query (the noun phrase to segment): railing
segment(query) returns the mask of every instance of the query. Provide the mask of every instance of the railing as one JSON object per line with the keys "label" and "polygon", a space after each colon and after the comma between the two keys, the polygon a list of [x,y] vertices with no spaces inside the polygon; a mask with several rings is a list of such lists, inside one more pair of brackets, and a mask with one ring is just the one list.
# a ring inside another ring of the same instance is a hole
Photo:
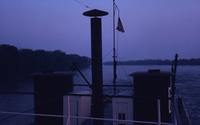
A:
{"label": "railing", "polygon": [[[104,118],[100,118],[86,117],[74,116],[70,116],[70,107],[69,107],[68,108],[68,112],[69,116],[63,115],[57,115],[41,114],[28,113],[14,112],[10,112],[0,111],[0,114],[8,114],[16,116],[17,115],[35,116],[48,117],[54,117],[67,118],[67,125],[70,125],[70,118],[80,119],[97,120],[109,121],[118,122],[136,123],[138,123],[152,124],[159,125],[181,125],[181,122],[180,122],[178,110],[175,99],[172,100],[173,104],[172,102],[172,106],[174,110],[173,114],[174,113],[176,118],[175,118],[177,122],[172,124],[173,123],[165,123],[161,122],[160,104],[160,99],[158,99],[157,102],[157,108],[158,118],[158,122],[142,121],[126,120],[112,119]],[[81,95],[84,96],[89,96],[87,95]],[[69,100],[68,102],[69,104]],[[68,103],[68,107],[69,105]]]}
{"label": "railing", "polygon": [[[93,120],[97,120],[110,121],[115,122],[132,123],[140,123],[149,124],[162,125],[160,124],[165,125],[181,125],[179,117],[179,114],[177,109],[178,109],[176,105],[176,101],[175,100],[171,100],[174,102],[172,103],[175,115],[176,118],[175,118],[177,122],[172,124],[173,123],[165,123],[161,122],[160,104],[160,99],[158,99],[157,102],[157,108],[158,118],[158,122],[143,121],[129,120],[122,120],[116,119],[100,118],[86,117],[74,116],[70,116],[70,108],[69,106],[71,105],[68,105],[68,116],[66,115],[56,115],[42,114],[26,113],[14,112],[10,112],[0,111],[0,114],[3,114],[18,115],[35,116],[48,117],[54,117],[67,118],[67,122],[66,125],[70,125],[70,118],[81,119]],[[69,104],[69,101],[68,102]]]}
{"label": "railing", "polygon": [[[99,118],[87,117],[73,116],[57,115],[40,114],[28,113],[12,112],[8,112],[0,111],[0,114],[6,114],[19,115],[23,115],[34,116],[49,117],[53,117],[68,118],[68,119],[71,118],[81,119],[96,120],[111,121],[116,122],[120,122],[135,123],[142,123],[149,124],[162,125],[160,124],[165,125],[175,125],[171,123],[165,123],[158,121],[160,122],[154,122],[142,121],[126,120],[113,119]],[[68,122],[66,125],[70,125]]]}

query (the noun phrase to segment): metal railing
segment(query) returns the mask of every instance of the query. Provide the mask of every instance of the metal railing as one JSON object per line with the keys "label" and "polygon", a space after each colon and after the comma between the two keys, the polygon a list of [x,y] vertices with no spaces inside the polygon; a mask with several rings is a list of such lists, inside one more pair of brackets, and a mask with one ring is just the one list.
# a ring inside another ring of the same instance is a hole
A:
{"label": "metal railing", "polygon": [[[109,121],[116,122],[133,123],[140,123],[149,124],[162,125],[160,124],[165,125],[181,125],[179,117],[178,108],[177,109],[175,98],[173,101],[173,103],[172,103],[177,123],[165,123],[161,122],[161,118],[160,103],[160,99],[157,99],[157,106],[158,120],[157,122],[145,121],[128,120],[111,119],[105,118],[99,118],[87,117],[75,116],[71,116],[70,113],[70,106],[68,103],[68,116],[66,115],[58,115],[42,114],[28,113],[14,112],[10,112],[0,111],[0,114],[4,114],[17,115],[36,116],[47,117],[54,117],[67,118],[67,122],[66,125],[70,125],[70,118],[81,119],[94,120],[98,120]],[[68,102],[69,104],[69,100],[70,96],[68,96]]]}
{"label": "metal railing", "polygon": [[[22,115],[35,116],[48,117],[52,117],[67,118],[69,120],[71,118],[81,119],[96,120],[111,121],[116,122],[120,122],[135,123],[142,123],[149,124],[162,125],[160,124],[165,125],[175,125],[171,123],[164,123],[159,121],[159,122],[142,121],[126,120],[113,119],[101,118],[85,117],[75,116],[58,115],[40,114],[28,113],[12,112],[8,112],[0,111],[0,114],[7,114],[18,115]],[[65,125],[70,125],[69,122]]]}

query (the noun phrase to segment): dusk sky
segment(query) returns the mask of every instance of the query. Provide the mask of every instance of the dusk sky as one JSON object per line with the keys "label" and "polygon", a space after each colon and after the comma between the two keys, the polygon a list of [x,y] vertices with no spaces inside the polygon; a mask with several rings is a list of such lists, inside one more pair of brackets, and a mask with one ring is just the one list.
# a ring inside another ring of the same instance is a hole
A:
{"label": "dusk sky", "polygon": [[[57,50],[57,49],[61,50],[67,54],[77,54],[81,56],[91,57],[91,53],[90,18],[82,15],[83,12],[93,9],[97,9],[109,12],[109,15],[102,17],[102,33],[103,61],[111,61],[113,53],[108,54],[113,48],[113,0],[35,0],[0,0],[0,44],[8,44],[16,46],[19,49],[26,48],[35,50],[42,49],[49,51]],[[116,31],[116,46],[118,57],[121,61],[144,59],[174,59],[175,53],[179,54],[179,59],[200,58],[200,0],[114,0],[120,10],[120,16],[125,32],[123,33]],[[116,28],[117,26],[117,18],[118,14],[116,11]]]}

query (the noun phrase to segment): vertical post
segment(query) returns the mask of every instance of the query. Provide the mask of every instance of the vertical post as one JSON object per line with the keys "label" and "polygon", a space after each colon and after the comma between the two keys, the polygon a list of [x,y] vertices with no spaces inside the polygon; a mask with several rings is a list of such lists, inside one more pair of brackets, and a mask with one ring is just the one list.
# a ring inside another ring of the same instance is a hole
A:
{"label": "vertical post", "polygon": [[[83,15],[91,17],[94,17],[92,18],[91,19],[91,48],[92,66],[92,101],[93,105],[92,110],[92,116],[96,118],[103,118],[103,93],[102,68],[102,37],[101,22],[101,18],[97,18],[97,16],[104,16],[108,14],[108,12],[103,11],[95,9],[89,11],[87,11],[83,13]],[[100,120],[93,120],[93,125],[103,125],[104,121]]]}
{"label": "vertical post", "polygon": [[67,96],[68,102],[68,116],[67,125],[70,125],[70,96]]}
{"label": "vertical post", "polygon": [[161,117],[160,104],[160,99],[157,100],[157,105],[158,117],[158,125],[161,125]]}
{"label": "vertical post", "polygon": [[116,57],[115,52],[116,54],[115,45],[115,0],[113,0],[113,71],[114,69],[113,73],[114,77],[113,75],[114,80],[113,78],[114,90],[114,96],[116,91],[116,85],[115,87],[117,75],[116,74],[116,66],[117,64],[115,58],[116,60]]}
{"label": "vertical post", "polygon": [[[103,98],[102,73],[102,45],[101,22],[101,18],[91,18],[91,47],[92,51],[91,55],[92,59],[92,95],[93,104],[92,113],[93,117],[99,118],[103,118]],[[95,120],[93,122],[94,125],[103,125],[103,121],[99,121]]]}
{"label": "vertical post", "polygon": [[177,65],[178,54],[176,54],[175,57],[175,64],[174,73],[176,73]]}
{"label": "vertical post", "polygon": [[172,98],[174,98],[175,92],[175,87],[176,89],[175,84],[175,78],[176,76],[175,75],[176,75],[177,63],[178,54],[176,54],[175,57],[175,65],[174,63],[175,66],[173,70],[173,72],[176,74],[171,77],[173,78],[172,79]]}

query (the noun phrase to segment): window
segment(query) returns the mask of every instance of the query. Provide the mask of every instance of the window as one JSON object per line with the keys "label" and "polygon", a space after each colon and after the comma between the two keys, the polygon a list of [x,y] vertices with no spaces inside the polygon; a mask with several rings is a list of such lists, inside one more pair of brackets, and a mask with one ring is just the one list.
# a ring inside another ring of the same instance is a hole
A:
{"label": "window", "polygon": [[123,120],[125,120],[125,113],[119,113],[118,115],[118,119]]}
{"label": "window", "polygon": [[[125,120],[125,113],[118,113],[118,119],[121,120]],[[125,125],[125,123],[120,123],[117,125]]]}

